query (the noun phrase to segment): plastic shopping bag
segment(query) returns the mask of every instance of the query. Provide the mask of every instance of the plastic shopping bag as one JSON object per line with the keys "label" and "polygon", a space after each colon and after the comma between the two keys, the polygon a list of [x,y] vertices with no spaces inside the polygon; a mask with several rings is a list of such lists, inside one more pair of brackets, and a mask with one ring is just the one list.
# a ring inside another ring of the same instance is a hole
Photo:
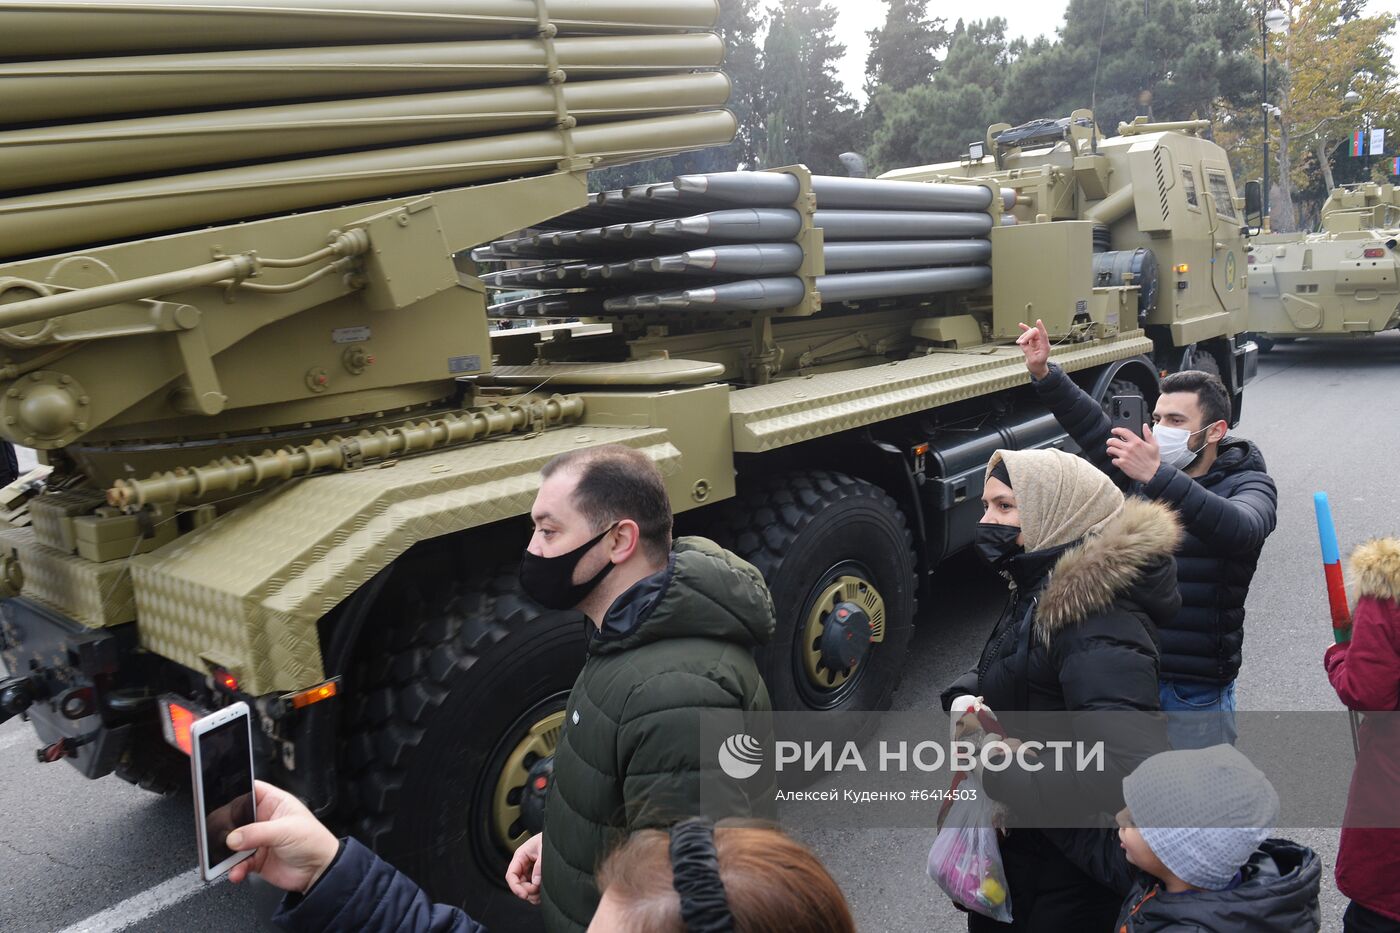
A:
{"label": "plastic shopping bag", "polygon": [[967,909],[1001,922],[1012,922],[1012,913],[1004,867],[999,848],[997,831],[993,823],[995,805],[986,795],[975,777],[968,775],[955,785],[955,797],[928,855],[927,873],[955,902]]}

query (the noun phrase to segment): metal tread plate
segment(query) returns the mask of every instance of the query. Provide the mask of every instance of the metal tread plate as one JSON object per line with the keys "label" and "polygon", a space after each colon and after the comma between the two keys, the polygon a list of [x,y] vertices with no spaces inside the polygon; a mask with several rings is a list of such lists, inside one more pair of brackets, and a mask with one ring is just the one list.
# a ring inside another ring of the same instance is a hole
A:
{"label": "metal tread plate", "polygon": [[143,647],[197,670],[216,662],[235,672],[250,693],[297,689],[317,682],[323,675],[315,622],[416,542],[526,514],[539,485],[539,470],[552,456],[573,449],[615,442],[641,449],[657,461],[664,474],[675,469],[681,455],[663,429],[584,426],[564,426],[538,435],[503,438],[399,461],[388,467],[318,476],[288,483],[167,546],[131,561]]}
{"label": "metal tread plate", "polygon": [[[1019,348],[1008,346],[941,353],[882,365],[804,377],[735,391],[730,396],[731,422],[735,452],[753,453],[774,449],[1024,384],[1029,380]],[[1152,342],[1145,337],[1132,335],[1088,342],[1055,353],[1054,360],[1068,372],[1091,367],[1138,354],[1151,354]]]}

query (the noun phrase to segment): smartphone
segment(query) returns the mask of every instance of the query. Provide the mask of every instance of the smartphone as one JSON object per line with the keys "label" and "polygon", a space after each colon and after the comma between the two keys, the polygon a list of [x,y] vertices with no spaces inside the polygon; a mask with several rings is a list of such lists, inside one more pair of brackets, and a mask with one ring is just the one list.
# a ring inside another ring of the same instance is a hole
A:
{"label": "smartphone", "polygon": [[233,852],[226,846],[226,839],[231,830],[255,821],[253,760],[250,710],[246,703],[238,702],[191,723],[192,772],[195,803],[196,830],[201,876],[205,881],[212,881],[251,855],[254,851]]}
{"label": "smartphone", "polygon": [[1113,428],[1125,428],[1138,437],[1143,438],[1143,426],[1151,421],[1144,399],[1140,396],[1112,396],[1110,403],[1110,417]]}

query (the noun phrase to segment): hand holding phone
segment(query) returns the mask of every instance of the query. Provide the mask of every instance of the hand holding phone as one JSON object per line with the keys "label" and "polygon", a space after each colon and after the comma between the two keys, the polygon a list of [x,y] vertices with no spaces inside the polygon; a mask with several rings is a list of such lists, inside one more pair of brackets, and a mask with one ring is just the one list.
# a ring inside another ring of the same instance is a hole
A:
{"label": "hand holding phone", "polygon": [[301,801],[288,792],[262,781],[255,781],[255,794],[258,822],[238,827],[228,838],[227,843],[233,850],[246,850],[252,857],[232,868],[228,876],[233,883],[241,882],[251,873],[256,873],[266,881],[283,891],[305,893],[310,889],[334,860],[339,851],[340,840],[317,819]]}
{"label": "hand holding phone", "polygon": [[210,882],[252,854],[231,850],[226,841],[229,833],[237,827],[254,821],[256,817],[253,776],[250,712],[246,703],[238,702],[191,723],[191,757],[195,804],[196,827],[201,877]]}
{"label": "hand holding phone", "polygon": [[1141,396],[1127,395],[1111,397],[1109,411],[1112,428],[1124,428],[1140,439],[1144,439],[1144,427],[1150,420],[1145,401]]}

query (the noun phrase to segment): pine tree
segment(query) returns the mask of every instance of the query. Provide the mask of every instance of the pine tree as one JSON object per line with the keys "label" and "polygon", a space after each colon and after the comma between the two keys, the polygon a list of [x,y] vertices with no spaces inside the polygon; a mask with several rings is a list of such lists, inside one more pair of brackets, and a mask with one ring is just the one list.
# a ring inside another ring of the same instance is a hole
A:
{"label": "pine tree", "polygon": [[835,8],[819,0],[784,0],[770,11],[770,25],[763,49],[762,82],[762,108],[765,143],[762,163],[768,167],[803,162],[816,173],[843,173],[838,155],[854,146],[859,130],[859,115],[853,98],[840,83],[835,72],[845,48],[833,38],[837,14]]}
{"label": "pine tree", "polygon": [[881,28],[869,31],[871,46],[866,65],[866,92],[872,99],[881,86],[900,91],[929,84],[939,66],[937,52],[948,44],[950,35],[944,27],[945,20],[929,18],[927,14],[928,0],[884,0],[888,7],[884,24]]}

